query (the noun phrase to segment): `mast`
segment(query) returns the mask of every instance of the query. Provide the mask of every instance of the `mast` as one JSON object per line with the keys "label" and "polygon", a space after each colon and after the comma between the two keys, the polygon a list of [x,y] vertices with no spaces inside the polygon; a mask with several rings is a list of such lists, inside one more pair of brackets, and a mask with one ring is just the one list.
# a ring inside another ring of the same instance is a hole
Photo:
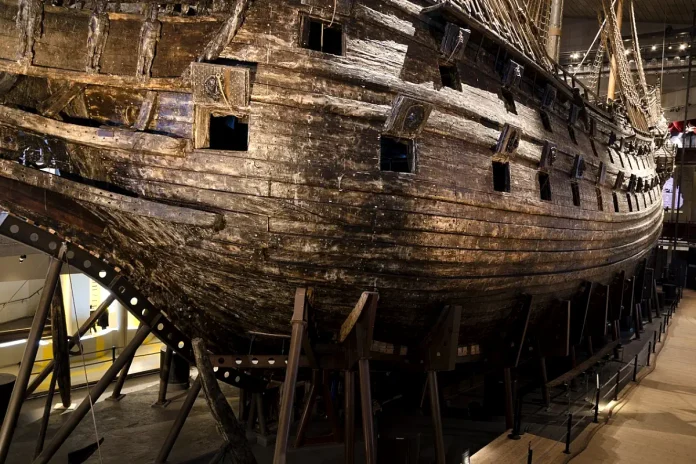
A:
{"label": "mast", "polygon": [[557,62],[559,61],[560,46],[563,12],[563,6],[564,0],[551,0],[551,10],[549,27],[548,32],[548,40],[546,44],[547,53],[553,60]]}
{"label": "mast", "polygon": [[[614,100],[615,96],[616,78],[616,73],[617,65],[616,58],[613,53],[610,60],[610,71],[608,84],[607,97],[607,102]],[[616,12],[617,22],[617,27],[620,31],[622,25],[623,9],[623,0],[617,0]]]}

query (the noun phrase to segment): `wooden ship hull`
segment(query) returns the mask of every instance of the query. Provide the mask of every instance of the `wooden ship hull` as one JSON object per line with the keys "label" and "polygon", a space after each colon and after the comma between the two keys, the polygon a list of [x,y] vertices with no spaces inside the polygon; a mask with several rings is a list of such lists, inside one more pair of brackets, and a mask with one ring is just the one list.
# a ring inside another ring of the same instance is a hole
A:
{"label": "wooden ship hull", "polygon": [[[549,319],[570,317],[567,305],[590,282],[607,285],[623,270],[630,277],[655,244],[662,226],[661,180],[652,155],[653,141],[647,130],[633,129],[626,119],[599,108],[589,91],[553,64],[544,66],[535,48],[518,43],[510,29],[485,27],[464,8],[472,2],[432,2],[420,0],[271,0],[157,5],[97,1],[90,9],[81,2],[52,6],[37,0],[0,0],[0,207],[54,231],[118,267],[188,337],[202,336],[219,352],[246,352],[253,333],[289,334],[295,288],[313,287],[315,327],[328,338],[334,337],[364,290],[379,292],[375,338],[402,346],[422,341],[446,305],[462,305],[459,345],[492,350],[504,344],[526,294],[531,296],[530,331],[543,332]],[[391,140],[404,156],[385,166]],[[443,39],[454,31],[455,46]]]}

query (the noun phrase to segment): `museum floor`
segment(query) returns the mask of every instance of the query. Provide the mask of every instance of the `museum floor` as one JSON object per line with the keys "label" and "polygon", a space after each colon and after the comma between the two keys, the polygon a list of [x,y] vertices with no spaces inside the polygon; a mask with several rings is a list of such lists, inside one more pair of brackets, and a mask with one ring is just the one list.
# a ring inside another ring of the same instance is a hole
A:
{"label": "museum floor", "polygon": [[641,380],[638,386],[628,394],[624,402],[615,407],[613,418],[597,430],[584,451],[571,462],[580,464],[604,462],[625,463],[659,462],[663,464],[696,462],[696,292],[686,290],[669,330],[669,334],[654,370]]}

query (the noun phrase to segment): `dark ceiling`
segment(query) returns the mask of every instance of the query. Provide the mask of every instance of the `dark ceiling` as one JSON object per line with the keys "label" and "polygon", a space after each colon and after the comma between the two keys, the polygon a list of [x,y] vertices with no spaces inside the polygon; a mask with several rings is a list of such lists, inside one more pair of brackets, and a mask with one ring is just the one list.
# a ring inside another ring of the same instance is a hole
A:
{"label": "dark ceiling", "polygon": [[[672,24],[687,24],[691,22],[692,10],[696,8],[696,0],[634,0],[634,5],[637,21],[646,22],[652,22]],[[573,17],[579,17],[596,18],[597,13],[602,7],[602,0],[565,0],[564,5],[564,16]],[[628,19],[629,5],[629,0],[624,0],[624,17]],[[612,0],[604,0],[608,2]]]}

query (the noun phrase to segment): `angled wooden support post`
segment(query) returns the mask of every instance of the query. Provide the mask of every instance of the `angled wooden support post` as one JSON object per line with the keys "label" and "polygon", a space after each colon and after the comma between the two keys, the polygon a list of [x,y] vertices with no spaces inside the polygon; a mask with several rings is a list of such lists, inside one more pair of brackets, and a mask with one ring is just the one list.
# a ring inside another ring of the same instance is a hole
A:
{"label": "angled wooden support post", "polygon": [[[89,411],[92,406],[92,401],[97,402],[98,400],[125,364],[134,354],[137,349],[147,337],[151,330],[150,326],[142,324],[133,338],[116,360],[92,388],[88,395],[72,413],[56,433],[53,438],[47,446],[33,462],[35,464],[47,464]],[[152,319],[152,325],[155,326],[163,315],[159,314]]]}
{"label": "angled wooden support post", "polygon": [[512,382],[512,376],[510,367],[505,367],[503,371],[504,386],[505,392],[505,425],[506,429],[512,429],[514,424],[514,402]]}
{"label": "angled wooden support post", "polygon": [[167,346],[166,349],[160,370],[159,389],[157,402],[153,406],[165,407],[171,402],[166,399],[169,378],[170,370],[171,365],[172,361],[173,350]]}
{"label": "angled wooden support post", "polygon": [[17,377],[0,431],[0,464],[5,463],[8,455],[10,446],[25,395],[31,373],[36,357],[55,289],[59,279],[63,256],[66,250],[64,243],[59,252],[58,258],[51,258],[47,276],[29,334]]}
{"label": "angled wooden support post", "polygon": [[354,464],[355,430],[355,373],[347,369],[344,373],[344,407],[345,411],[344,418],[344,460],[345,464]]}
{"label": "angled wooden support post", "polygon": [[205,343],[202,339],[197,338],[192,341],[193,351],[201,385],[211,412],[217,424],[217,428],[225,443],[221,451],[225,455],[230,455],[231,461],[236,464],[255,464],[256,460],[253,454],[244,429],[235,416],[233,411],[222,392],[216,379]]}
{"label": "angled wooden support post", "polygon": [[348,370],[352,368],[357,361],[360,386],[360,395],[363,424],[363,431],[366,454],[366,464],[376,464],[376,446],[374,430],[369,361],[373,337],[374,326],[379,295],[375,292],[363,292],[358,302],[341,327],[339,341],[345,344]]}
{"label": "angled wooden support post", "polygon": [[63,302],[63,295],[60,280],[58,280],[51,306],[51,322],[53,357],[55,362],[54,375],[56,377],[62,403],[64,408],[69,408],[71,403],[71,385],[68,335]]}
{"label": "angled wooden support post", "polygon": [[306,431],[310,421],[311,413],[313,409],[321,382],[321,371],[313,368],[309,394],[302,413],[298,427],[295,443],[295,447],[297,448],[302,446],[305,438]]}
{"label": "angled wooden support post", "polygon": [[[440,406],[437,371],[446,371],[455,370],[462,310],[461,306],[447,306],[441,314],[436,323],[426,337],[421,345],[424,354],[427,373],[431,415],[433,423],[436,454],[436,463],[445,464],[445,453],[443,430]],[[522,330],[526,332],[526,327]]]}
{"label": "angled wooden support post", "polygon": [[297,288],[295,295],[294,309],[292,319],[292,331],[285,380],[283,384],[278,424],[278,428],[273,461],[274,464],[285,464],[289,436],[291,416],[294,400],[298,369],[302,347],[305,342],[308,319],[308,307],[311,296],[311,289],[303,288]]}
{"label": "angled wooden support post", "polygon": [[550,407],[550,395],[549,390],[547,386],[548,378],[546,364],[546,358],[543,356],[539,356],[539,367],[540,371],[542,396],[543,396],[544,402],[547,408]]}
{"label": "angled wooden support post", "polygon": [[[319,444],[333,442],[339,443],[342,442],[342,437],[339,431],[340,427],[338,423],[333,402],[331,398],[330,385],[330,372],[327,370],[313,369],[310,391],[307,401],[303,410],[298,428],[295,444],[296,449],[306,444]],[[311,413],[320,391],[324,402],[327,417],[330,422],[332,431],[331,434],[314,437],[306,437],[306,433],[311,419]]]}
{"label": "angled wooden support post", "polygon": [[641,313],[642,311],[641,306],[640,304],[636,304],[634,310],[634,315],[635,335],[637,340],[640,340],[640,333],[642,330],[642,317]]}
{"label": "angled wooden support post", "polygon": [[[115,300],[115,294],[110,294],[80,327],[69,340],[68,345],[68,350],[72,349],[77,344],[79,339],[86,334]],[[52,359],[35,379],[31,383],[27,389],[26,396],[28,396],[34,392],[53,370],[55,363]]]}
{"label": "angled wooden support post", "polygon": [[195,402],[201,389],[201,382],[200,378],[196,378],[192,385],[170,430],[161,448],[155,461],[156,464],[160,464],[165,463],[176,441]]}

